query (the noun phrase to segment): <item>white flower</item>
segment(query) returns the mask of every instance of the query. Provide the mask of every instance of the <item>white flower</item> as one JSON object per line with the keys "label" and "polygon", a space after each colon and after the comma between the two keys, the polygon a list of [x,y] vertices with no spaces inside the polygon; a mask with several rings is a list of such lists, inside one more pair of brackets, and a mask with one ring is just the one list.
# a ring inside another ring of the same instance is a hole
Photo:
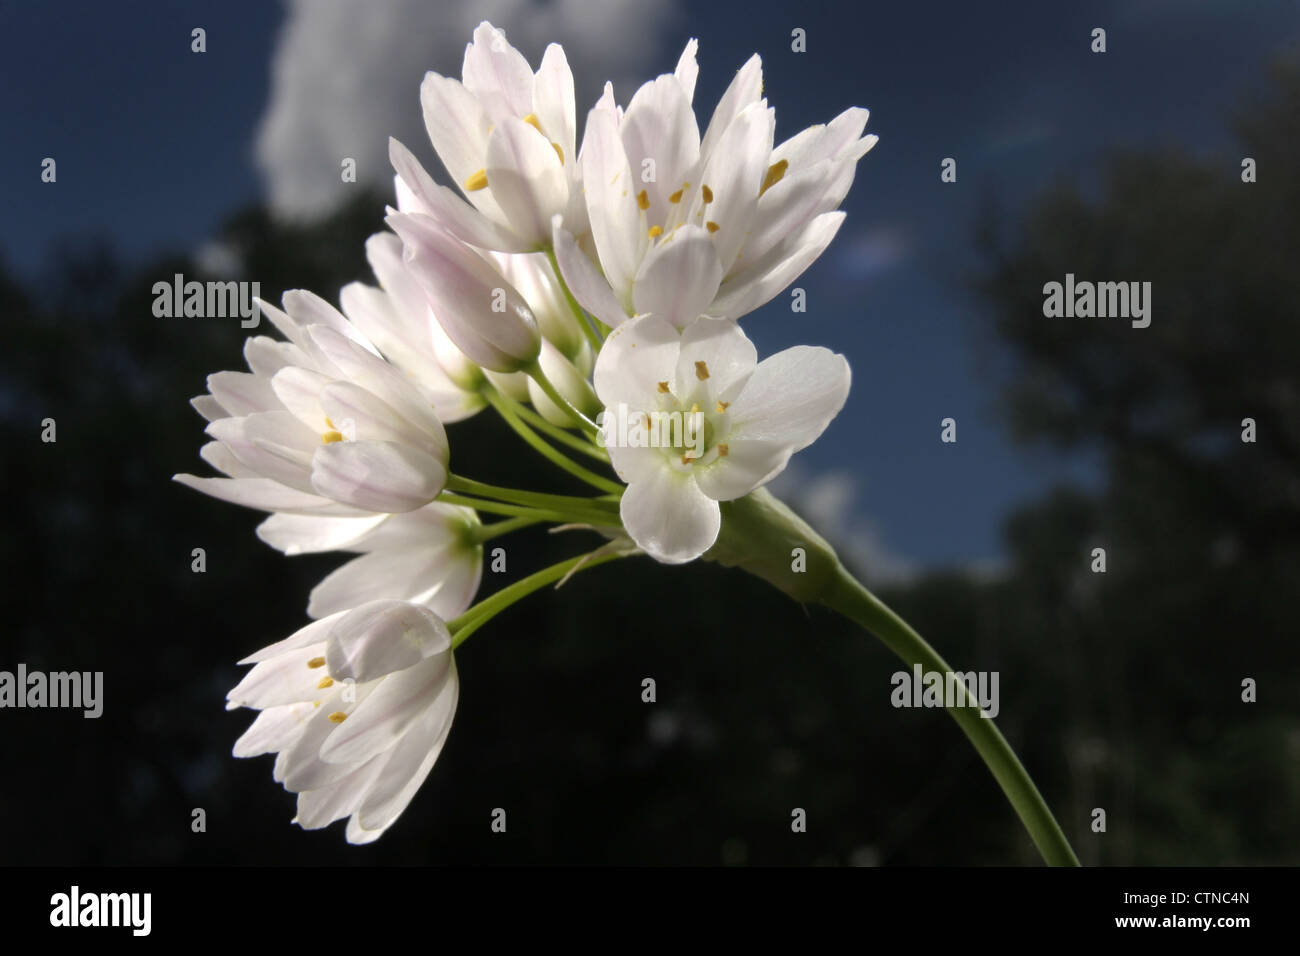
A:
{"label": "white flower", "polygon": [[296,821],[304,829],[318,829],[348,817],[346,836],[351,844],[374,842],[407,807],[439,756],[451,726],[460,689],[449,636],[444,620],[425,607],[397,601],[375,601],[312,623],[292,636],[241,661],[255,666],[228,695],[228,710],[246,706],[262,711],[232,749],[237,758],[276,752],[274,779],[298,795]]}
{"label": "white flower", "polygon": [[[720,526],[720,502],[743,497],[781,473],[792,454],[815,441],[842,407],[849,393],[850,369],[844,357],[819,347],[797,346],[758,362],[754,346],[733,321],[701,318],[681,333],[667,320],[650,315],[622,325],[609,336],[597,360],[594,376],[596,392],[605,405],[604,435],[612,465],[627,485],[619,510],[625,528],[639,547],[663,563],[683,563],[699,557],[715,542]],[[656,413],[679,414],[682,423],[670,443],[661,427],[657,446],[646,427]],[[614,440],[610,415],[643,425]],[[687,417],[694,419],[698,441],[689,441]]]}
{"label": "white flower", "polygon": [[579,233],[586,230],[575,144],[576,120],[573,80],[563,49],[555,43],[548,46],[536,75],[500,30],[484,20],[466,49],[461,82],[430,71],[420,89],[426,128],[435,150],[469,203],[444,186],[436,186],[408,151],[394,141],[391,154],[396,172],[448,230],[473,246],[507,252],[531,252],[550,246],[552,215],[560,214]]}
{"label": "white flower", "polygon": [[436,502],[414,511],[395,515],[339,517],[277,513],[267,518],[256,530],[260,539],[288,555],[342,550],[361,554],[327,575],[311,592],[307,614],[318,619],[374,600],[389,599],[424,605],[444,619],[451,620],[467,610],[481,582],[483,549],[476,536],[482,525],[474,509]]}
{"label": "white flower", "polygon": [[412,511],[435,499],[445,484],[449,449],[444,428],[426,399],[408,378],[380,356],[374,346],[332,306],[308,292],[291,292],[284,295],[285,313],[262,301],[258,306],[289,339],[287,343],[256,336],[245,344],[251,373],[220,372],[208,377],[210,394],[194,400],[194,406],[211,421],[206,431],[215,440],[203,448],[202,457],[228,477],[216,479],[177,474],[176,480],[217,498],[269,511],[359,517],[367,513]]}
{"label": "white flower", "polygon": [[774,112],[762,97],[761,59],[755,54],[737,74],[720,101],[702,139],[691,106],[696,76],[695,41],[690,41],[673,75],[663,75],[639,88],[625,112],[615,105],[610,87],[588,116],[581,156],[587,208],[597,265],[574,242],[579,233],[566,222],[553,221],[553,243],[564,278],[583,307],[612,327],[633,315],[655,313],[681,327],[701,315],[736,319],[766,303],[799,276],[825,250],[844,218],[837,209],[851,186],[857,161],[877,142],[875,135],[860,136],[869,116],[867,109],[851,108],[826,125],[809,127],[774,148]]}
{"label": "white flower", "polygon": [[439,325],[460,351],[482,368],[501,373],[517,372],[536,362],[540,349],[540,335],[535,317],[521,294],[497,272],[487,260],[446,230],[431,215],[394,213],[385,220],[403,240],[405,267],[419,283]]}

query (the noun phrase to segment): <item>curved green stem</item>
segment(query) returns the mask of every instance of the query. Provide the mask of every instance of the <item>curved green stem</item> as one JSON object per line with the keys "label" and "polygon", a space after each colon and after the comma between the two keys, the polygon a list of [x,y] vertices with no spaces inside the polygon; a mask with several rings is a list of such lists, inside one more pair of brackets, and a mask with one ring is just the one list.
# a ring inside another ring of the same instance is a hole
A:
{"label": "curved green stem", "polygon": [[609,464],[609,457],[604,448],[549,421],[533,409],[498,391],[499,397],[527,424],[570,448],[605,464]]}
{"label": "curved green stem", "polygon": [[599,554],[592,552],[560,562],[516,582],[491,595],[448,623],[449,628],[453,634],[452,649],[456,648],[476,630],[497,614],[528,595],[572,572],[589,569],[624,556],[619,553]]}
{"label": "curved green stem", "polygon": [[474,541],[480,544],[517,530],[539,523],[542,519],[524,515],[520,515],[486,525],[479,526],[474,532]]}
{"label": "curved green stem", "polygon": [[[963,689],[962,699],[947,708],[986,764],[1016,812],[1046,862],[1051,865],[1079,866],[1079,861],[1055,818],[1021,762],[992,720],[982,716],[977,704],[966,699]],[[924,671],[953,672],[941,656],[903,620],[864,587],[839,564],[820,602],[854,621],[875,635],[900,658],[910,665],[920,664]]]}
{"label": "curved green stem", "polygon": [[594,353],[598,353],[602,345],[602,338],[596,329],[572,294],[563,277],[553,248],[547,248],[546,253],[553,274],[578,325],[586,338]]}
{"label": "curved green stem", "polygon": [[588,418],[565,397],[558,390],[546,375],[539,362],[535,362],[530,366],[522,370],[533,379],[552,402],[572,419],[577,427],[589,436],[594,436],[598,429],[595,423]]}
{"label": "curved green stem", "polygon": [[445,486],[447,490],[498,499],[510,503],[536,508],[562,511],[570,509],[588,510],[593,509],[615,515],[618,507],[602,497],[591,498],[536,492],[498,486],[452,474],[448,476]]}
{"label": "curved green stem", "polygon": [[578,464],[549,444],[520,419],[498,393],[492,390],[486,390],[482,393],[507,423],[535,450],[562,469],[601,491],[614,493],[623,491],[623,486],[591,471]]}

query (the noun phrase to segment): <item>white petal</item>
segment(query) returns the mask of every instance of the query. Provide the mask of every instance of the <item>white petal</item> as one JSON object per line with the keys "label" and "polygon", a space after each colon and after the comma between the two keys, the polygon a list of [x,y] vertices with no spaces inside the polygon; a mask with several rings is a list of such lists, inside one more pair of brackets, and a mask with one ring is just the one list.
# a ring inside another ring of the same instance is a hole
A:
{"label": "white petal", "polygon": [[327,763],[355,763],[367,759],[392,747],[424,712],[442,684],[448,679],[452,657],[448,652],[425,660],[409,668],[392,673],[380,680],[374,691],[351,712],[348,717],[325,741],[320,750],[320,758]]}
{"label": "white petal", "polygon": [[231,371],[223,371],[207,376],[207,386],[213,397],[230,416],[242,416],[282,408],[275,394],[268,379],[254,374]]}
{"label": "white petal", "polygon": [[552,43],[547,46],[534,81],[533,98],[533,107],[545,136],[551,141],[559,144],[563,150],[567,162],[571,157],[576,160],[576,114],[574,84],[573,76],[563,49],[559,44]]}
{"label": "white petal", "polygon": [[188,474],[173,475],[173,480],[202,493],[230,503],[266,511],[306,514],[358,515],[358,511],[316,494],[302,492],[269,478],[223,478],[201,477]]}
{"label": "white petal", "polygon": [[463,190],[466,180],[483,167],[490,121],[476,97],[458,81],[431,72],[425,75],[420,92],[425,125],[434,149],[458,187]]}
{"label": "white petal", "polygon": [[308,613],[311,617],[319,617],[357,606],[362,603],[384,599],[411,601],[422,599],[439,583],[445,567],[453,562],[445,548],[426,547],[376,550],[348,562],[327,575],[311,592]]}
{"label": "white petal", "polygon": [[[459,680],[453,658],[448,674],[432,704],[426,708],[418,721],[397,744],[379,777],[375,782],[354,819],[357,824],[357,836],[361,837],[363,831],[382,831],[393,823],[406,808],[430,772],[444,746],[451,728],[459,696]],[[350,822],[348,840],[353,840],[353,830]]]}
{"label": "white petal", "polygon": [[688,102],[692,102],[698,75],[698,66],[696,56],[698,48],[698,42],[697,38],[691,38],[686,45],[675,69],[674,75],[681,86]]}
{"label": "white petal", "polygon": [[652,315],[623,323],[608,336],[597,358],[593,379],[597,394],[608,410],[623,402],[633,412],[651,411],[659,407],[659,382],[673,382],[680,345],[680,337],[676,328],[665,320]]}
{"label": "white petal", "polygon": [[713,151],[724,131],[744,108],[759,101],[762,91],[762,78],[761,59],[756,52],[737,73],[719,101],[711,119],[701,145],[701,155],[707,159]]}
{"label": "white petal", "polygon": [[769,440],[742,440],[728,436],[728,455],[719,457],[707,465],[695,467],[695,476],[701,491],[716,501],[728,501],[745,496],[770,480],[783,470],[794,451],[787,443]]}
{"label": "white petal", "polygon": [[447,452],[445,443],[435,442],[404,418],[390,405],[366,389],[348,382],[331,382],[320,391],[320,403],[331,424],[347,439],[362,441],[387,441],[410,445],[445,459]]}
{"label": "white petal", "polygon": [[724,272],[729,272],[744,243],[756,210],[760,187],[768,167],[774,124],[774,111],[760,103],[755,103],[741,112],[718,140],[717,147],[708,159],[701,177],[701,183],[710,187],[714,200],[706,204],[702,189],[694,195],[688,221],[699,226],[713,221],[719,228],[711,234]]}
{"label": "white petal", "polygon": [[225,409],[215,397],[209,394],[205,394],[191,399],[190,404],[204,419],[210,422],[222,418],[230,416],[230,412]]}
{"label": "white petal", "polygon": [[421,205],[424,211],[435,218],[451,232],[467,243],[484,248],[512,252],[526,252],[531,244],[500,225],[466,202],[449,189],[434,182],[415,157],[398,140],[390,138],[390,159],[397,174]]}
{"label": "white petal", "polygon": [[329,378],[309,369],[296,366],[287,366],[276,373],[271,380],[271,386],[280,403],[287,409],[306,427],[318,434],[323,434],[330,429],[319,399],[321,389],[330,382]]}
{"label": "white petal", "polygon": [[462,73],[465,87],[483,103],[492,120],[498,123],[507,116],[520,117],[532,111],[534,77],[527,61],[520,52],[507,42],[503,32],[484,21],[475,30],[472,43],[467,46]]}
{"label": "white petal", "polygon": [[344,777],[322,787],[300,793],[298,798],[296,822],[305,830],[319,829],[356,812],[368,791],[381,771],[386,759],[381,755],[350,772]]}
{"label": "white petal", "polygon": [[685,563],[699,557],[715,542],[720,526],[719,504],[702,493],[691,474],[665,465],[647,479],[636,481],[627,488],[621,499],[620,512],[625,528],[639,547],[658,561],[671,564]]}
{"label": "white petal", "polygon": [[260,712],[252,724],[236,742],[232,750],[232,756],[239,758],[253,757],[282,750],[292,742],[302,730],[306,720],[314,713],[314,707],[309,701],[268,708]]}
{"label": "white petal", "polygon": [[666,320],[681,330],[705,312],[717,293],[723,273],[712,239],[704,228],[688,225],[680,227],[648,252],[637,275],[633,292],[635,309],[639,313],[649,313]]}
{"label": "white petal", "polygon": [[646,212],[647,222],[670,229],[670,214],[681,210],[668,198],[689,182],[697,179],[694,172],[700,156],[700,136],[689,99],[674,76],[664,75],[642,86],[633,97],[624,116],[620,131],[626,155],[634,174],[641,174],[646,159],[654,159],[654,180],[647,183],[642,175],[634,175],[637,190],[646,190],[648,205]]}
{"label": "white petal", "polygon": [[279,341],[268,336],[254,336],[246,339],[243,353],[246,361],[253,372],[262,377],[269,378],[286,365],[304,365],[307,357],[295,346],[288,342]]}
{"label": "white petal", "polygon": [[370,681],[413,666],[433,656],[449,650],[451,638],[445,623],[427,608],[402,601],[380,600],[362,604],[343,614],[331,628],[326,648],[326,657],[330,674],[337,679],[351,678],[358,682]]}
{"label": "white petal", "polygon": [[631,312],[631,287],[642,257],[649,241],[644,217],[638,207],[636,196],[640,188],[633,176],[618,130],[617,120],[608,111],[594,109],[589,113],[583,147],[583,179],[591,228],[600,261],[607,280],[626,312]]}
{"label": "white petal", "polygon": [[313,700],[321,695],[318,686],[324,673],[321,669],[309,667],[309,662],[324,655],[324,643],[316,643],[289,649],[256,664],[226,696],[230,705],[262,709]]}
{"label": "white petal", "polygon": [[735,440],[768,440],[783,443],[793,452],[802,449],[816,440],[845,403],[850,388],[851,376],[849,365],[843,356],[821,347],[797,346],[767,358],[759,365],[735,400],[731,409],[730,434]]}
{"label": "white petal", "polygon": [[557,215],[553,220],[553,245],[559,267],[564,280],[574,297],[583,308],[611,328],[616,327],[628,318],[609,284],[578,246],[572,235],[562,227],[563,219]]}
{"label": "white petal", "polygon": [[783,290],[800,275],[817,259],[833,239],[845,217],[842,211],[823,213],[812,221],[789,247],[789,254],[769,270],[755,273],[744,271],[725,280],[710,310],[711,315],[730,318],[738,318],[760,307]]}
{"label": "white petal", "polygon": [[543,248],[550,241],[552,216],[563,212],[568,201],[568,186],[563,166],[553,147],[537,129],[517,118],[507,117],[497,124],[490,135],[485,168],[489,188],[516,233],[530,243],[533,249]]}
{"label": "white petal", "polygon": [[322,495],[363,510],[395,513],[409,511],[428,503],[439,494],[445,484],[446,472],[444,464],[432,456],[412,446],[380,441],[342,441],[323,446],[316,451],[312,464],[311,485]]}
{"label": "white petal", "polygon": [[761,196],[741,256],[733,266],[733,273],[754,274],[773,270],[798,241],[801,234],[816,217],[839,206],[851,186],[854,174],[854,163],[827,159],[816,163],[793,176],[788,175]]}
{"label": "white petal", "polygon": [[713,397],[732,392],[753,373],[758,364],[756,348],[734,321],[702,318],[684,330],[680,342],[680,353],[674,371],[673,390],[679,402],[685,405],[695,402],[713,404]]}
{"label": "white petal", "polygon": [[257,536],[264,542],[289,556],[344,549],[355,543],[387,519],[387,515],[380,514],[363,517],[334,517],[299,515],[278,513],[271,515],[256,528]]}
{"label": "white petal", "polygon": [[288,651],[311,645],[319,644],[322,648],[336,617],[310,622],[285,639],[263,648],[238,662],[241,665],[258,663],[272,659]]}
{"label": "white petal", "polygon": [[200,450],[200,456],[215,469],[232,478],[256,478],[261,477],[257,472],[240,462],[226,446],[220,442],[213,441],[205,444]]}

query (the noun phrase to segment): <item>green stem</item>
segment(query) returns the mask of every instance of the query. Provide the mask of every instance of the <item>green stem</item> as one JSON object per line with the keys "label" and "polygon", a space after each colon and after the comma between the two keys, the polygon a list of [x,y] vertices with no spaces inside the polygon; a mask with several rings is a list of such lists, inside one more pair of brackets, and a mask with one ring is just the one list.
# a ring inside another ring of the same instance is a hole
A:
{"label": "green stem", "polygon": [[536,382],[543,392],[554,404],[568,415],[579,429],[589,436],[594,436],[597,431],[597,426],[563,396],[545,374],[539,362],[535,362],[523,370],[527,374]]}
{"label": "green stem", "polygon": [[[1021,762],[992,720],[983,717],[974,702],[965,700],[964,689],[963,699],[946,708],[979,753],[1010,802],[1046,862],[1051,865],[1079,866],[1079,861],[1055,818]],[[953,672],[941,656],[903,620],[860,584],[840,565],[820,602],[846,616],[874,634],[901,659],[910,665],[920,664],[924,671]]]}
{"label": "green stem", "polygon": [[592,498],[535,492],[498,486],[452,474],[447,477],[446,490],[499,499],[509,503],[550,510],[585,509],[595,509],[615,515],[618,508],[601,498]]}
{"label": "green stem", "polygon": [[617,527],[621,523],[610,512],[587,509],[544,509],[465,496],[443,491],[435,501],[471,507],[481,512],[512,517],[529,517],[537,521],[564,524],[585,524],[600,527]]}
{"label": "green stem", "polygon": [[495,391],[486,390],[482,393],[507,423],[535,450],[562,469],[601,491],[614,493],[622,491],[623,486],[591,471],[578,464],[547,443],[522,421]]}
{"label": "green stem", "polygon": [[580,436],[575,435],[564,428],[554,424],[531,408],[518,402],[504,393],[498,393],[502,400],[527,424],[570,448],[605,464],[609,464],[609,457],[605,449]]}
{"label": "green stem", "polygon": [[453,635],[452,648],[456,648],[476,630],[497,614],[528,595],[563,577],[575,569],[586,570],[624,556],[618,553],[597,554],[592,552],[563,561],[535,573],[500,590],[472,607],[447,624]]}
{"label": "green stem", "polygon": [[587,317],[585,312],[573,296],[564,279],[553,248],[547,248],[546,253],[553,274],[559,286],[574,317],[595,354],[602,348],[602,338]]}
{"label": "green stem", "polygon": [[505,534],[539,523],[542,519],[524,515],[521,515],[478,527],[474,534],[474,540],[480,544],[491,540]]}

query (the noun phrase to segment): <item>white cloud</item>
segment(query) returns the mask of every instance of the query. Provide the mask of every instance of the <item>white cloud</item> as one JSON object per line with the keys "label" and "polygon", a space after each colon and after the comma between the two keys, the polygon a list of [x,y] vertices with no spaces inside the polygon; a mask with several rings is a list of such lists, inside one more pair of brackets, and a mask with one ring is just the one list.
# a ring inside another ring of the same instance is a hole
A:
{"label": "white cloud", "polygon": [[356,159],[358,180],[391,189],[392,175],[387,156],[388,136],[399,138],[433,169],[437,169],[420,114],[419,86],[426,70],[459,77],[464,50],[478,22],[490,19],[536,66],[548,41],[563,43],[576,79],[580,120],[595,100],[604,81],[613,80],[620,101],[625,102],[638,83],[674,68],[685,34],[668,44],[667,29],[677,21],[675,0],[379,0],[288,0],[286,16],[273,56],[270,94],[257,136],[256,157],[273,209],[280,215],[302,217],[324,213],[348,196],[340,175],[343,158]]}

